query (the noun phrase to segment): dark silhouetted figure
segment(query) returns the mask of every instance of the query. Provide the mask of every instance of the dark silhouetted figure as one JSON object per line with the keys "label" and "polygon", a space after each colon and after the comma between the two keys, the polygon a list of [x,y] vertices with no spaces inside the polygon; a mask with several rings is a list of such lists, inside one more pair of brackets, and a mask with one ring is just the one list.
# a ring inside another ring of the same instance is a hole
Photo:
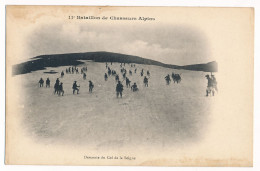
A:
{"label": "dark silhouetted figure", "polygon": [[129,74],[132,75],[132,71],[130,70],[129,69]]}
{"label": "dark silhouetted figure", "polygon": [[58,93],[59,97],[61,94],[63,96],[64,95],[63,84],[62,82],[61,82],[58,88]]}
{"label": "dark silhouetted figure", "polygon": [[83,73],[83,79],[86,80],[86,73]]}
{"label": "dark silhouetted figure", "polygon": [[136,67],[135,70],[135,74],[137,70],[137,69]]}
{"label": "dark silhouetted figure", "polygon": [[77,86],[77,81],[74,81],[72,88],[73,90],[73,94],[74,94],[76,90],[78,95],[79,91],[78,87],[79,87],[81,86]]}
{"label": "dark silhouetted figure", "polygon": [[92,81],[89,81],[89,91],[91,94],[94,87],[94,83],[93,85]]}
{"label": "dark silhouetted figure", "polygon": [[167,86],[168,85],[169,85],[171,80],[170,77],[169,73],[165,78]]}
{"label": "dark silhouetted figure", "polygon": [[122,98],[123,86],[119,80],[118,83],[116,87],[116,94],[118,99],[119,93],[121,98]]}
{"label": "dark silhouetted figure", "polygon": [[105,73],[104,77],[105,81],[107,81],[108,77],[107,73]]}
{"label": "dark silhouetted figure", "polygon": [[131,86],[130,85],[131,82],[127,76],[126,79],[126,86],[127,88]]}
{"label": "dark silhouetted figure", "polygon": [[46,88],[49,87],[50,87],[50,81],[48,77],[46,80]]}
{"label": "dark silhouetted figure", "polygon": [[149,69],[147,72],[147,76],[151,76],[150,75]]}
{"label": "dark silhouetted figure", "polygon": [[39,86],[42,87],[43,87],[44,81],[41,77],[39,81]]}
{"label": "dark silhouetted figure", "polygon": [[58,78],[57,78],[56,82],[54,86],[54,94],[58,93],[56,94],[58,94],[59,88],[59,84],[60,82]]}
{"label": "dark silhouetted figure", "polygon": [[144,80],[145,81],[143,81],[145,85],[145,87],[148,87],[148,79],[145,75]]}
{"label": "dark silhouetted figure", "polygon": [[136,83],[135,83],[131,86],[131,90],[134,92],[139,90],[138,89]]}
{"label": "dark silhouetted figure", "polygon": [[61,73],[61,78],[63,78],[64,74],[63,70]]}
{"label": "dark silhouetted figure", "polygon": [[116,74],[115,79],[116,82],[119,81],[119,76],[117,75]]}
{"label": "dark silhouetted figure", "polygon": [[123,73],[123,77],[125,80],[126,76],[126,72]]}

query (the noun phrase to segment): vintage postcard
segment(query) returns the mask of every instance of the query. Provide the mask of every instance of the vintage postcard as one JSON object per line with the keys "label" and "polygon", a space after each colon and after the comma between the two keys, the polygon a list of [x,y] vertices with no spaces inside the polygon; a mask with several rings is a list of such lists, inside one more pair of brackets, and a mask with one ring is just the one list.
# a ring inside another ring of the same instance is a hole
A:
{"label": "vintage postcard", "polygon": [[253,166],[253,102],[254,8],[160,7],[117,7],[59,6],[6,6],[6,145],[5,164],[57,165],[109,165],[132,166]]}

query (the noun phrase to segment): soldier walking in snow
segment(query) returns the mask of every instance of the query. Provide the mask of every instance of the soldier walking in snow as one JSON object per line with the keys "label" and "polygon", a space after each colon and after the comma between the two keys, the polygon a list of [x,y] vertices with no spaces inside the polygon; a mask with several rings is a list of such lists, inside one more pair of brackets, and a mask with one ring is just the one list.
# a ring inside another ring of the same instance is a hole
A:
{"label": "soldier walking in snow", "polygon": [[136,83],[135,83],[131,86],[131,90],[134,92],[139,90],[138,89]]}
{"label": "soldier walking in snow", "polygon": [[119,76],[117,75],[116,74],[115,79],[116,82],[119,81]]}
{"label": "soldier walking in snow", "polygon": [[63,70],[61,73],[61,78],[63,78],[64,74]]}
{"label": "soldier walking in snow", "polygon": [[77,81],[74,81],[72,88],[73,90],[73,94],[74,94],[76,90],[78,95],[79,91],[78,87],[81,87],[77,85]]}
{"label": "soldier walking in snow", "polygon": [[127,88],[130,87],[130,82],[131,82],[127,76],[126,79],[126,86]]}
{"label": "soldier walking in snow", "polygon": [[54,86],[54,94],[58,93],[56,94],[58,94],[59,90],[59,84],[60,82],[58,78],[57,77],[56,82]]}
{"label": "soldier walking in snow", "polygon": [[83,79],[86,80],[86,73],[83,73]]}
{"label": "soldier walking in snow", "polygon": [[105,81],[107,81],[108,77],[107,73],[105,73],[104,77]]}
{"label": "soldier walking in snow", "polygon": [[89,91],[91,94],[94,87],[94,83],[93,85],[92,81],[89,81]]}
{"label": "soldier walking in snow", "polygon": [[43,87],[44,81],[41,77],[39,81],[39,86],[42,87]]}
{"label": "soldier walking in snow", "polygon": [[63,96],[64,95],[63,84],[62,82],[61,82],[58,89],[58,93],[59,97],[61,94]]}
{"label": "soldier walking in snow", "polygon": [[50,81],[48,77],[46,80],[46,88],[49,87],[50,87]]}
{"label": "soldier walking in snow", "polygon": [[165,78],[167,86],[168,84],[169,86],[170,81],[171,81],[169,73]]}
{"label": "soldier walking in snow", "polygon": [[116,94],[118,99],[119,93],[121,98],[122,98],[123,86],[119,80],[118,83],[116,87]]}
{"label": "soldier walking in snow", "polygon": [[148,87],[148,79],[145,75],[144,80],[145,81],[143,81],[145,85],[145,87]]}

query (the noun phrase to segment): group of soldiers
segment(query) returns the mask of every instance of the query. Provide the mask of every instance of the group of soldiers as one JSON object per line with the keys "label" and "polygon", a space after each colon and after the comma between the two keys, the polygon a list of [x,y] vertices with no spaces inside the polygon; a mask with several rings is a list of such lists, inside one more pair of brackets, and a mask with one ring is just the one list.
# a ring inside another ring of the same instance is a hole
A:
{"label": "group of soldiers", "polygon": [[[131,86],[131,80],[130,82],[129,76],[131,77],[133,73],[131,69],[127,71],[125,68],[125,63],[121,63],[120,66],[120,71],[122,75],[123,80],[121,81],[120,82],[119,73],[109,67],[113,67],[112,66],[112,62],[111,61],[111,66],[108,66],[108,63],[106,63],[106,67],[107,71],[104,75],[104,80],[107,81],[110,75],[115,77],[116,87],[116,95],[117,99],[119,96],[122,98],[124,88],[123,84],[124,80],[127,88],[131,88],[131,91],[135,92],[139,90],[135,81]],[[205,76],[208,80],[208,84],[206,92],[206,96],[210,95],[211,93],[214,97],[215,91],[218,91],[217,86],[217,82],[215,76],[211,74],[211,76],[207,75]],[[166,84],[169,85],[171,81],[171,78],[174,83],[180,83],[181,79],[181,78],[180,74],[171,73],[173,74],[168,74],[165,76]],[[56,94],[60,96],[64,96],[63,83],[59,81],[58,77],[54,85],[54,94]],[[150,79],[150,73],[148,69],[146,72],[146,76],[144,76],[144,69],[141,69],[140,76],[144,78],[143,79],[144,87],[148,87],[149,77]],[[79,94],[79,90],[80,86],[78,84],[77,86],[77,81],[74,81],[72,86],[73,94]],[[66,68],[66,73],[78,73],[79,68],[75,67],[77,66],[71,66],[73,67]],[[87,68],[86,66],[81,68],[81,74],[83,75],[83,79],[86,80],[86,76]],[[89,81],[89,92],[92,93],[94,87],[94,83],[90,80]],[[44,80],[40,77],[39,83],[39,87],[43,87],[44,85]],[[46,88],[50,88],[50,80],[48,77],[46,80]],[[128,64],[132,66],[134,69],[134,73],[137,73],[137,68],[135,68],[135,64]],[[65,77],[64,76],[64,72],[62,70],[61,74],[61,78]]]}
{"label": "group of soldiers", "polygon": [[[64,83],[60,82],[59,78],[57,78],[55,83],[54,86],[54,94],[56,94],[60,96],[63,96],[64,94],[63,84]],[[71,66],[73,67],[66,68],[66,73],[69,74],[69,73],[72,74],[75,72],[76,74],[80,73],[78,72],[78,68],[75,66]],[[73,86],[72,84],[73,94],[77,93],[78,95],[79,93],[79,87],[81,87],[77,85],[77,81],[74,81]],[[86,77],[87,67],[83,67],[82,69],[81,67],[81,74],[83,74],[83,78],[85,81]],[[89,92],[92,93],[94,86],[93,82],[90,79],[89,81]],[[44,81],[41,77],[38,83],[39,83],[39,87],[43,87],[44,83]],[[46,88],[50,88],[50,80],[48,77],[46,80]],[[61,78],[65,77],[64,76],[64,72],[62,70],[61,74]]]}
{"label": "group of soldiers", "polygon": [[[177,84],[181,82],[181,78],[180,74],[175,74],[173,71],[171,75],[173,83],[175,83],[176,81]],[[168,85],[170,84],[171,80],[170,76],[168,73],[166,77],[165,78],[167,86]]]}
{"label": "group of soldiers", "polygon": [[[124,87],[122,83],[124,80],[127,88],[131,88],[132,91],[135,92],[139,90],[136,83],[135,81],[131,87],[131,82],[129,78],[128,79],[127,74],[128,72],[131,77],[133,73],[131,69],[130,68],[127,73],[127,70],[125,68],[125,63],[120,63],[120,71],[122,75],[123,80],[121,82],[119,76],[119,75],[115,70],[111,69],[112,65],[112,61],[110,67],[109,68],[108,63],[106,63],[106,65],[107,73],[104,74],[104,78],[106,82],[107,81],[109,76],[111,76],[111,75],[115,77],[116,87],[116,95],[118,99],[119,95],[122,99],[122,95],[123,93]],[[148,87],[148,80],[150,77],[150,73],[148,69],[147,74],[147,76],[145,76],[144,75],[144,69],[142,69],[140,73],[141,77],[144,76],[143,81],[145,87]],[[137,71],[137,68],[135,68],[135,64],[130,64],[131,68],[134,68],[134,73],[138,72]]]}

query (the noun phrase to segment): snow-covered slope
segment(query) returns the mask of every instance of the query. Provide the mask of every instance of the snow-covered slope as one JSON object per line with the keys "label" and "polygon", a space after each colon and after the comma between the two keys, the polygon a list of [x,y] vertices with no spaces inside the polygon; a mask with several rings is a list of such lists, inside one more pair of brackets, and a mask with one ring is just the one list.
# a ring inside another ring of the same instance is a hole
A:
{"label": "snow-covered slope", "polygon": [[[127,77],[131,80],[131,84],[137,83],[139,90],[138,92],[133,92],[123,84],[124,85],[123,98],[116,98],[116,84],[114,76],[109,76],[108,81],[104,81],[104,73],[107,71],[104,63],[86,61],[84,65],[78,67],[80,68],[86,65],[88,68],[87,75],[87,79],[83,80],[82,74],[65,74],[64,78],[59,78],[63,83],[65,92],[64,96],[58,96],[53,94],[53,88],[56,78],[60,77],[60,71],[64,71],[66,67],[48,68],[47,70],[54,70],[59,72],[56,74],[44,74],[44,70],[34,72],[27,74],[16,76],[24,80],[22,87],[26,94],[21,103],[24,107],[24,127],[28,135],[43,143],[65,143],[79,144],[93,146],[97,148],[112,147],[121,147],[150,144],[160,146],[170,145],[178,143],[198,141],[202,137],[207,125],[208,110],[210,112],[210,102],[213,97],[205,97],[205,91],[207,82],[205,78],[205,73],[196,71],[175,70],[151,65],[136,65],[137,73],[128,64],[124,65],[127,70],[131,69],[134,73],[131,77],[127,71]],[[164,77],[173,72],[181,74],[182,80],[180,84],[174,84],[166,85]],[[143,80],[139,73],[143,67],[145,74],[148,69],[151,74],[149,81],[149,87],[144,87]],[[51,81],[51,88],[39,88],[37,83],[41,77],[45,80],[48,76]],[[78,95],[72,95],[72,85],[75,80],[80,86],[80,91]],[[120,80],[122,80],[122,76],[119,63],[113,63],[110,67],[120,73]],[[91,80],[95,85],[93,93],[88,93],[88,80]]]}

